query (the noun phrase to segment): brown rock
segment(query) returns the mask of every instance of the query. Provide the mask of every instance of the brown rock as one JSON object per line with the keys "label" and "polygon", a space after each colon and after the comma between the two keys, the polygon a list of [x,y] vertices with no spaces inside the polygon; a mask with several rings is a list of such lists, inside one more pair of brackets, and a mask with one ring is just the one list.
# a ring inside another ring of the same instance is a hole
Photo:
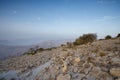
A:
{"label": "brown rock", "polygon": [[70,80],[71,78],[72,77],[68,74],[62,75],[64,74],[61,74],[57,76],[57,80]]}
{"label": "brown rock", "polygon": [[114,68],[110,69],[110,74],[117,77],[120,77],[120,68]]}

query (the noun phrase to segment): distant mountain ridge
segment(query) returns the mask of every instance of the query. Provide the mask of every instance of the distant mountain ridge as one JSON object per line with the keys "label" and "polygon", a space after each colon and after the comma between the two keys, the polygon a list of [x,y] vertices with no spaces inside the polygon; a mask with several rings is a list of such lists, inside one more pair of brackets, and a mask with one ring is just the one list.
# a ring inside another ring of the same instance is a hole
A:
{"label": "distant mountain ridge", "polygon": [[4,45],[0,45],[0,59],[5,59],[9,57],[16,56],[18,56],[22,54],[28,50],[29,50],[30,46],[10,46]]}
{"label": "distant mountain ridge", "polygon": [[[25,52],[29,50],[31,48],[36,48],[34,47],[39,46],[41,48],[47,48],[56,47],[62,44],[67,42],[68,41],[72,41],[72,39],[66,39],[62,40],[50,40],[38,43],[39,44],[29,45],[9,45],[13,43],[11,42],[6,40],[4,41],[5,40],[0,40],[0,60],[2,60],[13,56],[17,56],[21,55]],[[7,44],[8,42],[8,46]]]}

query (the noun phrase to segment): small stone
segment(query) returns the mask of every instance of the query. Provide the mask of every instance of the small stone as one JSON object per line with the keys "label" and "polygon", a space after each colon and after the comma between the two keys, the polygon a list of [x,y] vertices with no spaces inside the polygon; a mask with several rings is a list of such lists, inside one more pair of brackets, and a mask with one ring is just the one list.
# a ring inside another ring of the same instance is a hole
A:
{"label": "small stone", "polygon": [[97,79],[93,76],[89,74],[86,76],[86,80],[95,80]]}
{"label": "small stone", "polygon": [[101,70],[105,72],[108,72],[109,70],[109,69],[105,67],[101,67]]}
{"label": "small stone", "polygon": [[84,71],[85,74],[87,74],[91,71],[91,67],[87,68],[85,68]]}
{"label": "small stone", "polygon": [[116,65],[120,65],[120,59],[118,58],[112,58],[111,61],[112,64]]}
{"label": "small stone", "polygon": [[89,68],[90,66],[90,64],[86,62],[83,64],[84,69],[85,68]]}
{"label": "small stone", "polygon": [[72,73],[72,76],[73,80],[80,80],[86,76],[85,74],[74,73],[73,75]]}
{"label": "small stone", "polygon": [[62,71],[64,74],[67,70],[67,65],[64,61]]}
{"label": "small stone", "polygon": [[50,75],[47,71],[43,76],[45,80],[48,80],[50,77]]}
{"label": "small stone", "polygon": [[54,66],[50,66],[49,69],[50,74],[53,79],[55,76],[55,74],[57,74],[59,70],[58,70],[56,65],[52,65]]}
{"label": "small stone", "polygon": [[100,79],[103,80],[113,80],[112,76],[111,76],[106,72],[101,72],[99,75]]}
{"label": "small stone", "polygon": [[62,75],[64,74],[61,74],[57,76],[57,80],[70,80],[71,78],[72,77],[68,74]]}
{"label": "small stone", "polygon": [[78,72],[78,67],[76,67],[72,70],[75,72]]}
{"label": "small stone", "polygon": [[120,68],[114,68],[110,69],[110,74],[116,77],[120,77]]}
{"label": "small stone", "polygon": [[75,61],[75,62],[79,63],[77,62],[80,62],[80,58],[76,58]]}
{"label": "small stone", "polygon": [[101,72],[101,68],[99,67],[93,67],[92,75],[97,78],[98,78]]}
{"label": "small stone", "polygon": [[61,51],[59,55],[60,57],[61,58],[66,58],[68,56],[68,52],[62,51],[62,53]]}

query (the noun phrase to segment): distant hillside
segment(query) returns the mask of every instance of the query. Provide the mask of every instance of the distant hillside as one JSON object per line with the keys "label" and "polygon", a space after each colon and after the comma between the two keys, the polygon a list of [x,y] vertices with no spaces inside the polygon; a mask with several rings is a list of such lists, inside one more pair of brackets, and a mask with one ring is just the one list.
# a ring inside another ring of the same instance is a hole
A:
{"label": "distant hillside", "polygon": [[21,55],[22,54],[30,48],[30,46],[12,46],[0,45],[0,59],[4,59],[9,57]]}
{"label": "distant hillside", "polygon": [[73,41],[69,39],[64,39],[66,40],[51,40],[43,42],[37,43],[39,44],[29,45],[21,45],[23,46],[19,45],[16,46],[12,45],[5,45],[8,43],[9,44],[13,44],[7,41],[4,41],[4,40],[0,42],[1,43],[0,48],[0,60],[5,59],[9,57],[16,56],[18,56],[29,50],[31,48],[36,48],[34,47],[39,46],[41,48],[47,48],[56,47],[63,43],[67,42],[68,41]]}

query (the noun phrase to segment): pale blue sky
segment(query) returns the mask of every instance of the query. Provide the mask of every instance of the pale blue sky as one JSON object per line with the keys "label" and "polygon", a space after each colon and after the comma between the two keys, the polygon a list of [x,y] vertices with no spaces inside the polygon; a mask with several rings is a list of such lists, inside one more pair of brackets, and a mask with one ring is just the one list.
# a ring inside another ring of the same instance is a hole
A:
{"label": "pale blue sky", "polygon": [[7,40],[26,39],[39,38],[52,39],[56,39],[61,37],[66,38],[74,38],[86,33],[98,33],[96,34],[100,37],[102,37],[108,34],[113,36],[117,35],[120,31],[120,0],[0,0],[0,40]]}

